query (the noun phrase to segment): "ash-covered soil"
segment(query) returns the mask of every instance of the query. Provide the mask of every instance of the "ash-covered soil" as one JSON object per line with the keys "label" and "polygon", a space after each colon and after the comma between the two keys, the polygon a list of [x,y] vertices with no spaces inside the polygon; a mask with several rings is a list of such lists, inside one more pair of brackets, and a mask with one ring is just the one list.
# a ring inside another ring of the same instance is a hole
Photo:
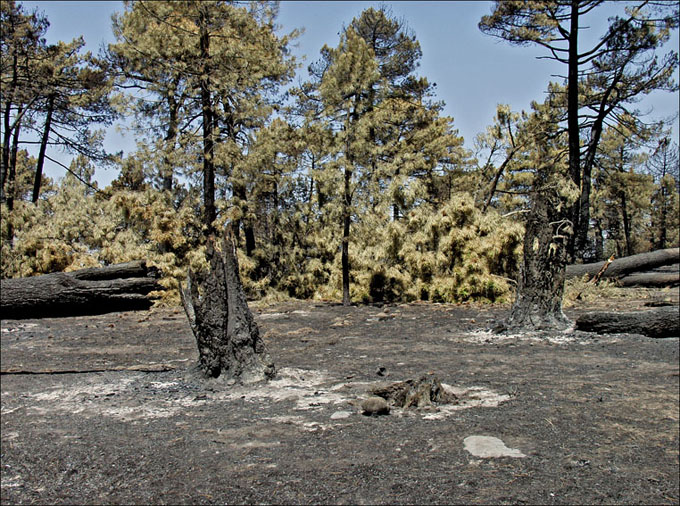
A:
{"label": "ash-covered soil", "polygon": [[[671,504],[679,503],[679,338],[655,339],[626,334],[600,336],[586,333],[494,335],[483,330],[509,310],[506,306],[425,304],[343,307],[334,303],[285,302],[253,310],[279,372],[274,382],[234,387],[219,381],[202,379],[193,368],[197,358],[193,336],[180,308],[70,318],[2,321],[1,329],[2,375],[1,504],[286,503],[398,504],[402,503]],[[458,403],[418,410],[393,409],[388,416],[363,417],[359,405],[372,387],[433,374],[458,398]],[[597,309],[621,310],[642,307],[644,301],[599,300]],[[496,441],[500,439],[501,456],[488,456],[471,442]],[[583,306],[566,310],[571,318],[590,308]]]}

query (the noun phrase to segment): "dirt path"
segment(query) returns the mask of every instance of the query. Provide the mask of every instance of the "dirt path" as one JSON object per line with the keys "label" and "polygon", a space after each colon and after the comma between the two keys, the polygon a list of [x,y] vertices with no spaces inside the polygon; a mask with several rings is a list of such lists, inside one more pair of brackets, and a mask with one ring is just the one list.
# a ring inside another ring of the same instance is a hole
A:
{"label": "dirt path", "polygon": [[[197,356],[189,327],[180,309],[107,314],[103,316],[2,322],[1,371],[25,373],[2,375],[2,504],[57,503],[388,503],[678,504],[679,437],[678,338],[652,339],[631,335],[596,336],[591,334],[495,336],[482,330],[507,311],[507,307],[421,304],[347,308],[329,303],[289,302],[259,309],[256,317],[280,374],[272,383],[243,387],[200,379],[192,368]],[[359,404],[372,386],[434,374],[459,398],[458,404],[420,411],[395,409],[386,417],[361,416]],[[512,456],[486,457],[484,451],[505,453]],[[600,305],[620,306],[621,301],[599,301]],[[573,317],[585,309],[577,307],[567,311]]]}

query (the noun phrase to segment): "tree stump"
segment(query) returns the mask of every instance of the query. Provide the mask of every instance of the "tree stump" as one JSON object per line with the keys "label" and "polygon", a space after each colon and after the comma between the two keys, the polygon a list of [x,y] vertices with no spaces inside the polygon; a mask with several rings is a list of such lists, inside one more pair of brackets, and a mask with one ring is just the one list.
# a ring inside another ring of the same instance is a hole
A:
{"label": "tree stump", "polygon": [[268,355],[257,325],[249,308],[239,275],[235,245],[228,236],[223,241],[221,251],[216,251],[212,237],[207,243],[206,256],[210,271],[201,275],[188,271],[186,287],[179,286],[183,305],[196,340],[199,353],[199,367],[206,376],[216,378],[220,376],[242,383],[274,378],[275,368]]}
{"label": "tree stump", "polygon": [[432,407],[437,404],[458,404],[458,399],[452,392],[447,392],[437,377],[422,376],[420,379],[416,380],[411,379],[384,386],[373,388],[371,394],[384,399],[394,406],[406,409],[411,408],[425,408]]}

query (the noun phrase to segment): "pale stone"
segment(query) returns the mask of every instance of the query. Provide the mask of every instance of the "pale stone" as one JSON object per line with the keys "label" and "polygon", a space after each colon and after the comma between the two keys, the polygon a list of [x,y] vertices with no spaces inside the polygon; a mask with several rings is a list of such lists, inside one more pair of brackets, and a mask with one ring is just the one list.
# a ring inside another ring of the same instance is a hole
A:
{"label": "pale stone", "polygon": [[470,436],[464,439],[464,447],[468,452],[477,457],[484,458],[492,458],[507,457],[520,458],[527,456],[517,449],[507,448],[503,441],[495,437],[487,436],[474,436]]}
{"label": "pale stone", "polygon": [[353,413],[349,411],[336,411],[329,417],[332,419],[342,419],[350,417]]}

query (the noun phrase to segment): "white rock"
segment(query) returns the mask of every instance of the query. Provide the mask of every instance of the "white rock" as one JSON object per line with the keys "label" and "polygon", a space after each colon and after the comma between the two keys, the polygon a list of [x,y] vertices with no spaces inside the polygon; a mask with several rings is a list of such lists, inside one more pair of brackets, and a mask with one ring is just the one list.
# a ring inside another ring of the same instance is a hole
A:
{"label": "white rock", "polygon": [[336,411],[329,417],[332,419],[342,419],[350,417],[353,413],[349,411]]}
{"label": "white rock", "polygon": [[522,452],[517,449],[507,448],[503,441],[495,437],[487,436],[481,436],[473,435],[464,439],[464,447],[468,452],[477,457],[484,458],[512,457],[517,458],[527,457]]}

